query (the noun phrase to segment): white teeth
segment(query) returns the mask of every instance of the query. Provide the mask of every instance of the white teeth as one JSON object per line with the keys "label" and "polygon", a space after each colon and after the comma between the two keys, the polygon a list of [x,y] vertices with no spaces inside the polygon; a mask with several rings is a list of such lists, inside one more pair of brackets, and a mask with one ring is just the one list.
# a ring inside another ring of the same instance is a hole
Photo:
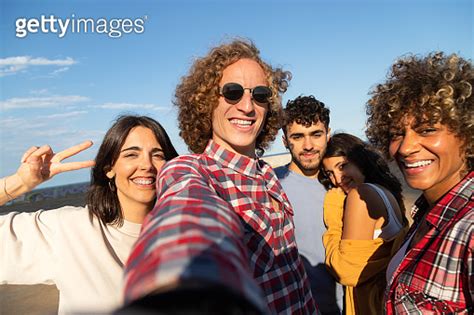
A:
{"label": "white teeth", "polygon": [[149,185],[153,183],[154,181],[154,179],[146,179],[140,178],[138,179],[134,179],[133,182],[140,185]]}
{"label": "white teeth", "polygon": [[233,119],[229,121],[233,124],[244,125],[251,125],[252,123],[252,121],[247,120]]}
{"label": "white teeth", "polygon": [[412,163],[408,163],[404,162],[406,167],[411,168],[419,167],[429,165],[433,162],[430,160],[425,160],[423,161],[419,161]]}

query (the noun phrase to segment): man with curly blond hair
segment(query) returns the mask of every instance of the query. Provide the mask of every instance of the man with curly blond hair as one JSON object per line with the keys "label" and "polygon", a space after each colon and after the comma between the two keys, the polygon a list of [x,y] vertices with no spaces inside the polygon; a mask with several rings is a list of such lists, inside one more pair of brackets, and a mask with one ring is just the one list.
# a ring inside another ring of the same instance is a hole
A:
{"label": "man with curly blond hair", "polygon": [[158,201],[148,218],[126,268],[125,299],[133,306],[151,305],[159,310],[177,310],[182,314],[315,314],[317,310],[296,245],[292,217],[293,211],[271,167],[257,157],[256,151],[264,150],[274,138],[279,128],[282,110],[280,100],[289,79],[289,73],[273,68],[262,60],[254,44],[244,40],[235,40],[214,48],[206,56],[196,60],[187,76],[183,77],[176,90],[175,104],[178,108],[180,133],[193,154],[179,157],[164,166],[157,182]]}
{"label": "man with curly blond hair", "polygon": [[283,142],[285,146],[291,153],[291,160],[289,164],[276,168],[275,172],[294,209],[294,219],[298,248],[311,286],[312,294],[322,314],[341,314],[343,307],[343,293],[342,286],[336,282],[334,277],[330,274],[325,265],[325,251],[322,240],[322,235],[327,231],[323,219],[323,205],[326,189],[318,180],[319,166],[327,145],[330,130],[329,125],[330,119],[329,115],[330,111],[323,102],[318,101],[313,95],[308,96],[299,96],[293,100],[289,100],[284,110],[285,118],[285,123],[283,127]]}
{"label": "man with curly blond hair", "polygon": [[474,84],[474,71],[472,62],[464,59],[455,54],[449,55],[439,52],[422,57],[410,55],[400,59],[393,65],[386,81],[376,86],[367,104],[368,122],[367,135],[370,141],[395,160],[409,186],[422,191],[422,195],[415,203],[412,212],[414,222],[403,245],[392,259],[387,269],[387,288],[385,296],[385,310],[387,314],[419,314],[432,313],[455,314],[472,314],[474,310],[474,259],[473,255],[474,241],[474,207],[473,194],[474,189],[473,154],[474,122],[473,118],[474,104],[473,88]]}

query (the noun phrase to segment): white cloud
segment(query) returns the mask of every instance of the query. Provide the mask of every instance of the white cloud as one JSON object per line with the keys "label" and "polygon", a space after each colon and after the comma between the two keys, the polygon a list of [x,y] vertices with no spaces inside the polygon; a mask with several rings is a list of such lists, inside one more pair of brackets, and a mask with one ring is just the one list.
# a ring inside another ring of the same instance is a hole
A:
{"label": "white cloud", "polygon": [[0,58],[0,67],[9,66],[27,66],[31,65],[40,66],[49,65],[64,66],[68,66],[77,63],[74,59],[68,57],[65,59],[58,59],[52,60],[45,58],[40,57],[38,58],[32,58],[29,56],[19,56],[17,57]]}
{"label": "white cloud", "polygon": [[32,66],[56,66],[61,68],[53,72],[54,75],[56,71],[62,72],[68,70],[70,66],[77,63],[73,58],[68,57],[64,59],[49,59],[41,57],[35,58],[28,56],[15,56],[17,57],[0,58],[0,77],[15,74]]}
{"label": "white cloud", "polygon": [[99,105],[91,106],[95,108],[105,109],[126,110],[148,110],[165,111],[170,110],[170,107],[159,106],[154,104],[144,104],[124,103],[112,103],[110,102]]}
{"label": "white cloud", "polygon": [[42,116],[38,117],[38,118],[42,119],[46,119],[73,118],[80,116],[81,116],[88,113],[87,111],[75,111],[71,112],[57,114],[54,114]]}
{"label": "white cloud", "polygon": [[77,118],[84,115],[88,113],[87,111],[74,111],[72,112],[37,116],[34,118],[27,119],[23,118],[9,117],[0,120],[0,125],[4,130],[5,133],[9,133],[12,135],[19,135],[24,134],[27,129],[28,131],[27,136],[32,136],[35,130],[48,127],[48,129],[51,129],[54,121],[57,125],[64,121],[65,118],[69,119]]}
{"label": "white cloud", "polygon": [[90,99],[84,96],[74,95],[52,95],[54,96],[36,97],[11,98],[4,101],[0,101],[0,108],[3,110],[15,109],[26,108],[48,108],[62,106],[71,105],[76,103],[86,101]]}
{"label": "white cloud", "polygon": [[0,124],[2,127],[3,128],[7,129],[17,127],[21,125],[25,122],[25,119],[19,118],[15,118],[9,117],[11,118],[0,119]]}
{"label": "white cloud", "polygon": [[0,66],[0,77],[6,76],[7,75],[14,74],[26,68],[26,66],[16,65],[12,65],[14,66],[6,66],[4,67]]}
{"label": "white cloud", "polygon": [[38,138],[47,139],[53,137],[57,139],[62,139],[66,135],[67,135],[71,134],[71,130],[68,129],[64,127],[58,127],[51,129],[52,128],[44,129],[40,129],[32,131],[31,132],[30,137],[33,138],[40,137]]}
{"label": "white cloud", "polygon": [[39,89],[35,90],[32,90],[28,93],[35,95],[45,95],[49,94],[49,93],[48,89]]}
{"label": "white cloud", "polygon": [[64,67],[57,69],[52,72],[51,75],[53,76],[58,75],[58,74],[66,71],[69,70],[69,67]]}

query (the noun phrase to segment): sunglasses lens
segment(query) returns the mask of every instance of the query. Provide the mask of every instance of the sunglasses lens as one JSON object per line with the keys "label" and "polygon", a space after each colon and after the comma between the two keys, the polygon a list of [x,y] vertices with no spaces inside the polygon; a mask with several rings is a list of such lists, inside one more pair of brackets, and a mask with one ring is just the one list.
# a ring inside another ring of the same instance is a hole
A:
{"label": "sunglasses lens", "polygon": [[[221,94],[229,101],[236,101],[240,100],[243,96],[244,92],[244,88],[240,84],[236,83],[226,83],[222,88]],[[267,103],[269,98],[272,96],[272,92],[269,87],[263,86],[258,86],[252,89],[251,88],[252,94],[252,98],[256,101],[260,103]]]}
{"label": "sunglasses lens", "polygon": [[269,87],[263,86],[258,86],[254,88],[252,92],[252,96],[254,100],[260,103],[264,103],[268,102],[268,99],[272,96],[272,92]]}
{"label": "sunglasses lens", "polygon": [[236,101],[240,99],[243,95],[244,93],[244,89],[240,84],[234,83],[228,83],[223,86],[222,91],[222,95],[227,99],[231,101]]}

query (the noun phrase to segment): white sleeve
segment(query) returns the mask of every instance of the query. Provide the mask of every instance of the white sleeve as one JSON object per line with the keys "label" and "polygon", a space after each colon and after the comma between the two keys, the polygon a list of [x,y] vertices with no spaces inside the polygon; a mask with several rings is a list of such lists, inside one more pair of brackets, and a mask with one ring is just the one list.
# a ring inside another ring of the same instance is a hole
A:
{"label": "white sleeve", "polygon": [[54,230],[58,223],[58,211],[54,210],[45,211],[41,210],[33,213],[23,213],[13,212],[0,216],[0,284],[52,284],[53,282],[56,258],[54,260]]}

